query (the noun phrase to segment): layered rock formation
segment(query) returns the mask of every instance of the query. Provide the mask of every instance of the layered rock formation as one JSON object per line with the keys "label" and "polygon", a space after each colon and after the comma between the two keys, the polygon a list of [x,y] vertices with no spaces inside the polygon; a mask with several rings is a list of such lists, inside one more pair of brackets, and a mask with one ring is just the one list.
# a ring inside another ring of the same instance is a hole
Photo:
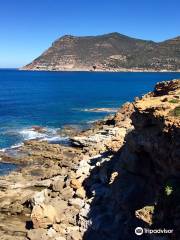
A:
{"label": "layered rock formation", "polygon": [[[57,144],[50,144],[46,142],[32,141],[26,142],[23,147],[18,149],[19,157],[13,160],[20,163],[24,161],[26,165],[20,170],[0,179],[0,209],[1,213],[0,220],[0,232],[2,240],[25,240],[79,240],[83,239],[92,240],[97,239],[110,240],[129,240],[142,239],[159,240],[180,239],[180,211],[180,194],[179,190],[180,178],[179,166],[180,154],[180,80],[158,83],[154,91],[131,103],[127,103],[120,108],[116,114],[94,124],[91,129],[77,133],[71,137],[72,146],[64,146]],[[135,234],[136,227],[142,227],[149,231],[156,229],[165,229],[170,232],[165,234],[153,233],[149,234],[145,233],[139,236]],[[7,157],[5,152],[0,158],[11,161],[12,156]]]}
{"label": "layered rock formation", "polygon": [[73,71],[180,71],[180,37],[175,38],[158,43],[151,41],[147,41],[133,38],[117,33],[104,34],[106,35],[97,36],[77,37],[69,35],[64,36],[55,41],[49,49],[31,63],[21,69],[28,70]]}

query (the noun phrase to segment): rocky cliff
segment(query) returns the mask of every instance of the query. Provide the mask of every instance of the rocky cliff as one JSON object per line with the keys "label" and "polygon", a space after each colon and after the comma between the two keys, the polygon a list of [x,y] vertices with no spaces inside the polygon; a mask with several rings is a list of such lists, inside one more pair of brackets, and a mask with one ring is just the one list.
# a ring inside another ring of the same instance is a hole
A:
{"label": "rocky cliff", "polygon": [[[46,142],[32,141],[26,142],[22,147],[18,149],[19,157],[8,156],[8,153],[1,153],[1,161],[7,161],[22,162],[28,164],[20,170],[0,179],[0,232],[2,240],[20,240],[24,239],[31,240],[80,240],[84,239],[91,240],[97,239],[110,240],[134,240],[138,239],[161,240],[180,239],[180,164],[180,80],[157,83],[153,92],[147,94],[140,99],[136,98],[133,103],[127,103],[120,108],[116,114],[96,123],[90,129],[71,135],[71,146],[65,146],[57,144],[50,144]],[[134,230],[139,227],[145,232],[141,235],[136,235]]]}
{"label": "rocky cliff", "polygon": [[147,41],[133,38],[117,33],[104,34],[106,35],[97,36],[77,37],[69,35],[64,36],[55,41],[49,49],[31,63],[22,68],[25,70],[45,70],[68,71],[180,71],[180,37],[164,41],[159,43],[151,41]]}

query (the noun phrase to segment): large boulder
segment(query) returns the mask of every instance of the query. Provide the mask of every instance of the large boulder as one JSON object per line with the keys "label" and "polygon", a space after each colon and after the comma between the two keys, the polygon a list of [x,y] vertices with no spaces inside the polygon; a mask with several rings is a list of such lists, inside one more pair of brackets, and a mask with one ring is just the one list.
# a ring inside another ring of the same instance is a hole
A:
{"label": "large boulder", "polygon": [[35,229],[40,228],[49,228],[47,227],[51,226],[58,221],[58,217],[56,209],[51,205],[41,204],[34,206],[34,207],[31,214],[31,218],[33,223],[33,226]]}

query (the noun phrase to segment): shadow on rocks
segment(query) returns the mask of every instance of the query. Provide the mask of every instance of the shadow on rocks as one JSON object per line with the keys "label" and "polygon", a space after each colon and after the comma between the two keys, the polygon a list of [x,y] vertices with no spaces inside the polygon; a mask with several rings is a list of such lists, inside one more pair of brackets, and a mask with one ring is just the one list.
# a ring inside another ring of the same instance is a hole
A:
{"label": "shadow on rocks", "polygon": [[[146,178],[142,175],[138,173],[129,171],[124,162],[123,162],[126,157],[128,149],[126,144],[114,154],[110,151],[105,152],[102,156],[92,160],[90,164],[95,167],[91,171],[89,177],[85,179],[83,184],[86,191],[86,194],[89,200],[89,211],[86,217],[86,230],[83,237],[84,240],[93,240],[97,239],[106,240],[131,240],[142,239],[144,240],[149,239],[146,233],[138,237],[135,233],[136,226],[144,228],[149,226],[147,223],[139,219],[135,215],[135,211],[149,205],[154,204],[154,199],[155,197],[153,189],[154,186],[151,183],[151,177]],[[132,156],[128,153],[129,157],[132,158],[130,162],[137,161],[135,153]],[[133,134],[132,132],[127,135],[126,139]],[[146,156],[146,160],[148,161],[148,156]]]}

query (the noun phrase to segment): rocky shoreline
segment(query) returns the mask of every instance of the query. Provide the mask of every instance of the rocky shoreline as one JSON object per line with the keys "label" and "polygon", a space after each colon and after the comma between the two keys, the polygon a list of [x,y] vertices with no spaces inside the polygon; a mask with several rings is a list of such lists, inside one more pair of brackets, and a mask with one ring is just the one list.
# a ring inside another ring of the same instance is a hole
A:
{"label": "rocky shoreline", "polygon": [[[39,141],[35,140],[27,141],[17,149],[18,153],[16,157],[6,155],[6,153],[1,153],[1,161],[19,164],[19,169],[6,176],[0,177],[0,240],[71,240],[92,239],[114,240],[155,239],[179,239],[179,204],[180,196],[178,188],[180,182],[179,177],[179,171],[180,121],[179,117],[180,93],[180,79],[167,82],[163,82],[156,85],[154,92],[146,94],[142,99],[136,98],[134,102],[124,104],[115,114],[93,124],[90,129],[71,133],[70,146],[58,144],[51,144],[46,141]],[[173,228],[175,235],[165,235],[161,238],[156,234],[139,236],[134,235],[134,229],[138,226],[149,228]]]}
{"label": "rocky shoreline", "polygon": [[180,69],[173,70],[165,69],[153,69],[135,68],[129,68],[107,69],[108,68],[103,69],[99,68],[95,70],[86,68],[77,68],[70,69],[62,68],[54,69],[53,67],[51,68],[45,67],[47,68],[35,67],[31,68],[24,66],[26,67],[20,68],[19,69],[19,70],[24,71],[40,71],[57,72],[95,72],[99,73],[104,72],[110,73],[119,72],[136,72],[134,73],[143,72],[151,73],[164,72],[180,72]]}

